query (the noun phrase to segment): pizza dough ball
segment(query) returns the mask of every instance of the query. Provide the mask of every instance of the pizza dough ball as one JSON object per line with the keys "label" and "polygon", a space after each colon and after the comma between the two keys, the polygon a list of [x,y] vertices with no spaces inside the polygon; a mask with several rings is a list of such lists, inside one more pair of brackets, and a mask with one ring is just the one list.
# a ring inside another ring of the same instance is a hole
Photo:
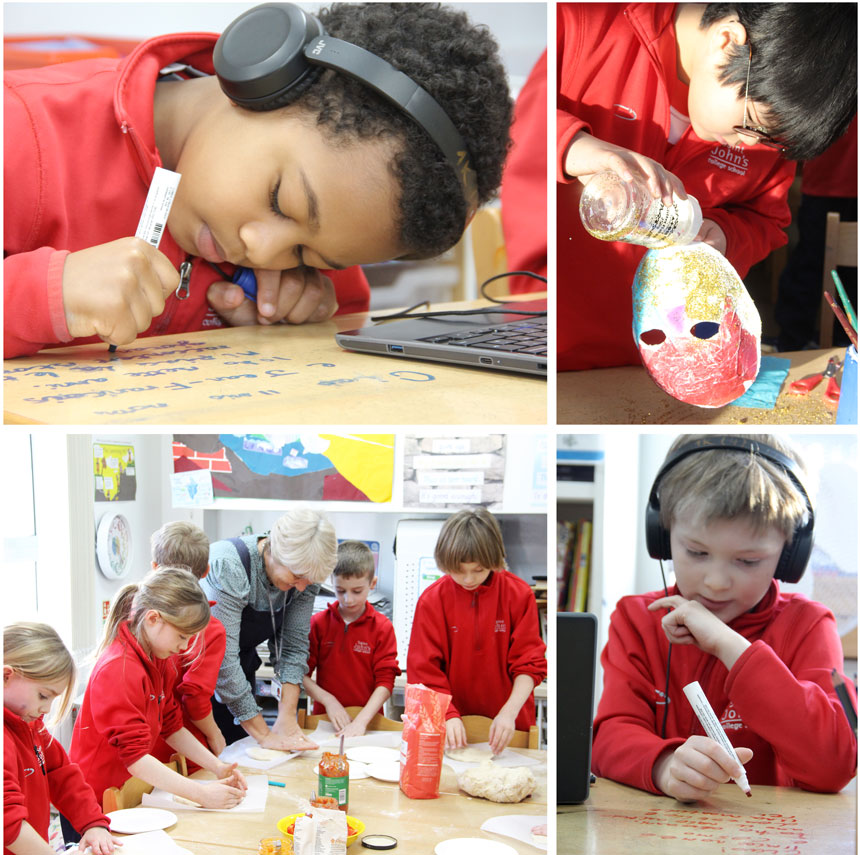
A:
{"label": "pizza dough ball", "polygon": [[451,759],[462,762],[474,762],[481,763],[492,758],[492,752],[488,749],[483,749],[472,747],[461,748],[445,749],[445,756]]}
{"label": "pizza dough ball", "polygon": [[458,777],[458,785],[468,794],[499,803],[517,803],[531,795],[537,787],[537,782],[528,767],[500,767],[491,762],[484,762],[480,766],[466,770]]}
{"label": "pizza dough ball", "polygon": [[291,756],[289,752],[265,748],[258,746],[251,746],[246,749],[246,754],[252,759],[264,762],[276,760],[284,760]]}

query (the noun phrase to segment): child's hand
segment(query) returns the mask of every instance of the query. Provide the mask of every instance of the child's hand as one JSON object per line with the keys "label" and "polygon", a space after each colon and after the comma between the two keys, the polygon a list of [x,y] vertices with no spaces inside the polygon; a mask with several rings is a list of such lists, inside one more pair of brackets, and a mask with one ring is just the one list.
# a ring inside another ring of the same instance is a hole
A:
{"label": "child's hand", "polygon": [[[681,801],[692,801],[706,798],[721,784],[741,774],[743,770],[718,743],[706,736],[694,735],[673,751],[669,750],[661,754],[654,766],[653,781],[662,792]],[[744,747],[734,748],[742,764],[749,762],[753,755],[752,750]]]}
{"label": "child's hand", "polygon": [[607,170],[613,171],[626,181],[637,179],[646,182],[654,198],[661,198],[667,204],[672,204],[673,193],[680,199],[686,199],[687,195],[681,180],[654,160],[632,151],[598,139],[581,130],[574,137],[565,155],[564,170],[567,175],[585,184],[594,174]]}
{"label": "child's hand", "polygon": [[674,644],[693,644],[703,651],[717,657],[730,669],[745,649],[749,646],[749,642],[729,627],[718,617],[697,601],[686,599],[680,595],[658,598],[647,606],[650,611],[668,608],[673,609],[661,619],[662,626],[669,641]]}
{"label": "child's hand", "polygon": [[336,732],[341,731],[353,721],[346,710],[339,702],[332,698],[329,702],[325,704],[326,712]]}
{"label": "child's hand", "polygon": [[499,754],[506,748],[514,734],[515,730],[515,716],[508,713],[503,709],[492,721],[489,731],[489,745],[493,754]]}
{"label": "child's hand", "polygon": [[243,791],[247,791],[248,787],[247,782],[244,776],[238,769],[238,763],[229,764],[225,763],[220,763],[216,773],[219,779],[226,783]]}
{"label": "child's hand", "polygon": [[119,841],[113,838],[108,829],[101,826],[95,826],[88,829],[82,834],[81,839],[78,845],[78,849],[82,854],[89,847],[93,855],[109,855],[115,851],[115,847],[124,845]]}
{"label": "child's hand", "polygon": [[356,720],[352,720],[336,734],[338,736],[349,737],[365,735],[366,730],[366,725]]}
{"label": "child's hand", "polygon": [[164,310],[165,299],[179,285],[179,274],[165,255],[142,239],[130,237],[71,253],[66,257],[62,277],[63,303],[67,327],[73,338],[98,335],[111,344],[128,344],[149,327],[153,318]]}
{"label": "child's hand", "polygon": [[445,746],[447,749],[464,748],[467,746],[466,732],[461,718],[456,717],[446,720],[446,742]]}
{"label": "child's hand", "polygon": [[198,783],[195,794],[190,797],[204,807],[216,809],[229,809],[239,804],[245,798],[245,790],[232,785],[226,780],[208,781]]}
{"label": "child's hand", "polygon": [[725,256],[727,245],[727,239],[725,234],[719,225],[713,221],[705,219],[695,239],[711,246]]}
{"label": "child's hand", "polygon": [[246,298],[239,285],[222,281],[214,282],[207,291],[207,300],[214,310],[231,326],[284,323],[297,324],[324,321],[331,317],[338,308],[333,282],[316,268],[300,267],[293,269],[278,271],[258,269],[254,271],[257,281],[257,304]]}

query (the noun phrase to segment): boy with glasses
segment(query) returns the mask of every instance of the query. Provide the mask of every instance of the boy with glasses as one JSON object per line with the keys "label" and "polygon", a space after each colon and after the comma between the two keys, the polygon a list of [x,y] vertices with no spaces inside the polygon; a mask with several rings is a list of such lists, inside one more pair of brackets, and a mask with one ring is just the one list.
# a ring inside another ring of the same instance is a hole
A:
{"label": "boy with glasses", "polygon": [[589,237],[579,220],[578,203],[582,185],[595,173],[609,169],[627,179],[642,178],[667,203],[692,193],[702,206],[704,221],[698,238],[723,252],[741,275],[787,240],[783,229],[791,219],[786,199],[795,171],[793,160],[814,158],[844,132],[856,110],[856,7],[849,4],[561,4],[558,8],[558,178],[559,370],[638,364],[640,358],[631,332],[631,282],[645,248],[620,242],[604,243]]}

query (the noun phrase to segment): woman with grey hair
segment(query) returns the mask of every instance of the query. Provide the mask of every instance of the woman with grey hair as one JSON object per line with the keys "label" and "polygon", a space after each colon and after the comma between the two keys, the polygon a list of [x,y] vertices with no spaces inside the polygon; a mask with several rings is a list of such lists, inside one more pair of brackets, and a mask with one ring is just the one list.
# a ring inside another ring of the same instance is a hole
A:
{"label": "woman with grey hair", "polygon": [[[337,560],[337,541],[333,525],[317,511],[298,509],[285,513],[267,534],[242,536],[213,543],[210,548],[210,573],[200,584],[214,602],[210,612],[222,622],[226,631],[226,649],[219,673],[212,706],[215,720],[229,744],[250,734],[262,747],[282,750],[315,748],[315,744],[306,738],[297,724],[296,714],[301,684],[307,669],[309,632],[314,600],[321,583],[331,574]],[[255,648],[264,641],[268,641],[279,698],[277,720],[270,731],[255,700],[256,672],[262,662]]]}

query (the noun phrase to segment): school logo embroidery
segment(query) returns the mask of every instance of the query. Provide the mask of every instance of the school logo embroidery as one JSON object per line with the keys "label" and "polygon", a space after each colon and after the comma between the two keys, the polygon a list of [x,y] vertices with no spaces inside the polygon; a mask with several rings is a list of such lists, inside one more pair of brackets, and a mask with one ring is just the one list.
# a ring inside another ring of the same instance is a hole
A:
{"label": "school logo embroidery", "polygon": [[354,643],[353,651],[357,653],[367,654],[371,654],[372,652],[371,646],[365,641],[359,640]]}
{"label": "school logo embroidery", "polygon": [[23,771],[24,771],[25,778],[26,777],[28,777],[36,772],[34,767],[25,767]]}
{"label": "school logo embroidery", "polygon": [[615,117],[625,120],[637,120],[637,114],[634,109],[625,105],[615,103],[613,107],[615,111]]}
{"label": "school logo embroidery", "polygon": [[507,632],[506,624],[504,620],[496,620],[494,632],[503,632],[501,633]]}
{"label": "school logo embroidery", "polygon": [[739,146],[731,146],[727,145],[715,146],[710,150],[708,158],[708,163],[717,167],[721,170],[725,170],[736,174],[740,176],[745,176],[749,165],[749,159],[745,156],[743,147]]}
{"label": "school logo embroidery", "polygon": [[745,726],[739,714],[731,701],[721,715],[720,723],[724,730],[728,731],[733,730],[742,730]]}
{"label": "school logo embroidery", "polygon": [[665,692],[655,687],[654,692],[655,690],[656,700],[655,702],[657,706],[665,706],[667,702]]}

